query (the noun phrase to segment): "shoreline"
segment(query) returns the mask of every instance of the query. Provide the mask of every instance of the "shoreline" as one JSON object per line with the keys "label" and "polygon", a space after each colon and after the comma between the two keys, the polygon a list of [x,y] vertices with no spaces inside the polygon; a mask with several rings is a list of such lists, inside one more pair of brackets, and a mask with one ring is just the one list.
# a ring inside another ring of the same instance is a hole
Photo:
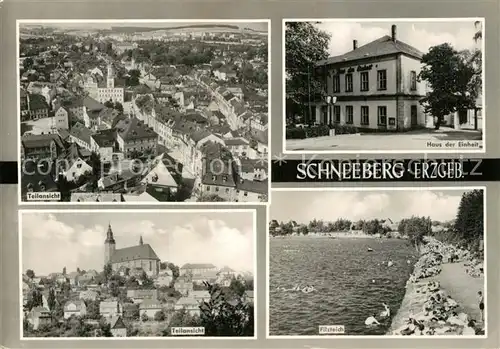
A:
{"label": "shoreline", "polygon": [[[428,254],[425,250],[420,252],[420,256],[418,260],[415,264],[414,269],[407,282],[404,296],[399,308],[391,320],[391,324],[385,335],[394,336],[403,336],[406,334],[396,333],[408,325],[408,318],[416,319],[421,323],[426,323],[428,319],[423,320],[418,314],[422,314],[423,308],[429,304],[429,298],[434,296],[437,293],[443,293],[445,297],[449,294],[448,290],[441,285],[438,280],[442,270],[442,266],[450,262],[443,260],[433,266],[425,266]],[[465,335],[464,330],[468,321],[464,321],[464,325],[450,324],[447,320],[442,320],[431,325],[435,331],[431,334],[444,336],[457,335]],[[466,318],[471,319],[471,314],[458,302],[456,307],[449,310],[449,312],[455,311]],[[422,271],[426,272],[425,268],[430,269],[438,270],[437,273],[430,272],[424,277],[415,277],[415,273],[422,275]],[[415,335],[421,335],[425,333],[411,333],[410,336]],[[432,288],[437,287],[429,292],[429,284]],[[462,261],[456,263],[463,263]]]}
{"label": "shoreline", "polygon": [[317,239],[326,238],[343,239],[350,238],[355,239],[355,238],[378,239],[405,239],[405,237],[382,237],[371,235],[367,235],[344,233],[329,233],[329,235],[286,235],[282,236],[276,235],[277,236],[269,235],[269,239],[287,239],[292,238]]}

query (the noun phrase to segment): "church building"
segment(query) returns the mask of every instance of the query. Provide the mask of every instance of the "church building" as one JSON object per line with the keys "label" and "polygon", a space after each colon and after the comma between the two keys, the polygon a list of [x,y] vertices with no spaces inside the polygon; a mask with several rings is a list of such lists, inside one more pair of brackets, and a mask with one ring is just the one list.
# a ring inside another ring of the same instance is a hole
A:
{"label": "church building", "polygon": [[105,244],[105,249],[104,260],[105,264],[110,263],[113,271],[117,271],[122,267],[133,269],[140,268],[144,270],[148,276],[157,276],[160,268],[160,260],[159,258],[153,249],[149,244],[144,244],[141,236],[138,245],[120,249],[116,249],[116,244],[111,226],[109,224]]}

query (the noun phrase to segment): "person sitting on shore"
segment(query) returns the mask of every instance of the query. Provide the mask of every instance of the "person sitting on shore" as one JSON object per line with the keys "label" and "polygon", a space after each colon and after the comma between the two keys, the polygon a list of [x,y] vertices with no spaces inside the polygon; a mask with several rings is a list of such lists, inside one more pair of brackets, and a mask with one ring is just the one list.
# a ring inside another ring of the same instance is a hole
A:
{"label": "person sitting on shore", "polygon": [[470,320],[468,324],[464,328],[462,332],[462,335],[467,336],[472,336],[476,335],[475,322],[474,320]]}
{"label": "person sitting on shore", "polygon": [[380,325],[380,324],[375,317],[377,315],[373,314],[372,316],[368,317],[365,321],[365,325],[370,326]]}
{"label": "person sitting on shore", "polygon": [[454,312],[451,314],[452,315],[448,317],[447,322],[452,325],[462,326],[466,326],[467,323],[462,321],[458,316],[459,315],[455,312]]}
{"label": "person sitting on shore", "polygon": [[448,295],[445,303],[448,307],[453,308],[451,309],[458,307],[458,303],[453,299],[452,299],[450,295]]}

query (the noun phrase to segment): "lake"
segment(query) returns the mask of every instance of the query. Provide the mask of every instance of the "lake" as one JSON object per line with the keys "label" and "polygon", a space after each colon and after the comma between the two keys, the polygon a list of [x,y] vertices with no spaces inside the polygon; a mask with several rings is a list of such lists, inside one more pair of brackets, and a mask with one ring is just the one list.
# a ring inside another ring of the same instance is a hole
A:
{"label": "lake", "polygon": [[[369,328],[363,323],[368,316],[379,313],[384,310],[382,303],[386,303],[391,308],[391,317],[395,315],[404,297],[406,282],[418,257],[417,253],[405,239],[341,238],[336,239],[300,237],[270,238],[269,314],[270,326],[269,332],[270,336],[287,335],[318,335],[318,326],[323,325],[344,325],[346,335],[385,335],[391,324],[391,319],[386,319],[380,326]],[[276,290],[279,286],[290,289],[297,284],[314,286],[317,292],[307,293]],[[386,265],[390,259],[394,263],[390,268]],[[374,250],[369,253],[368,248]]]}

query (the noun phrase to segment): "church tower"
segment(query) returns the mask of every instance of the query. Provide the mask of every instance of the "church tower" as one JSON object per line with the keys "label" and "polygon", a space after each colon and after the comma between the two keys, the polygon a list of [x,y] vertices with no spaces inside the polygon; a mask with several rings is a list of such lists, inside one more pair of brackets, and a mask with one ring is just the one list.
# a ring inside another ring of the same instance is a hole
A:
{"label": "church tower", "polygon": [[108,64],[107,69],[107,88],[114,88],[114,70],[112,64]]}
{"label": "church tower", "polygon": [[110,223],[108,226],[107,235],[105,242],[105,248],[104,263],[105,265],[111,262],[111,257],[114,253],[116,248],[116,243],[114,239],[113,234]]}
{"label": "church tower", "polygon": [[139,245],[143,245],[143,240],[142,235],[140,236]]}

